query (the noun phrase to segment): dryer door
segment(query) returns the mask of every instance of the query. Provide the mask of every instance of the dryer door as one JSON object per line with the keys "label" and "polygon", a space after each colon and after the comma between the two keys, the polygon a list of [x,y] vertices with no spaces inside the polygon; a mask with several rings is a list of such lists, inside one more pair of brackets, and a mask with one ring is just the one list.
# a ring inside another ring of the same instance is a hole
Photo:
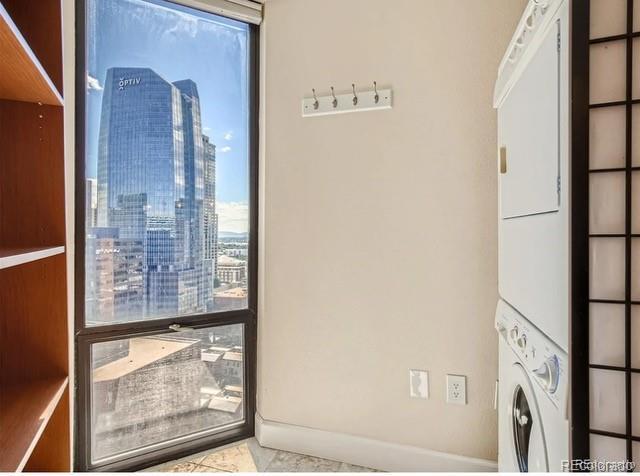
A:
{"label": "dryer door", "polygon": [[504,219],[558,211],[560,198],[559,187],[560,145],[559,141],[560,87],[560,59],[559,46],[560,25],[559,20],[557,24],[550,28],[541,44],[508,94],[499,109],[500,171],[500,214]]}
{"label": "dryer door", "polygon": [[534,390],[525,370],[520,364],[516,363],[511,370],[513,379],[510,388],[511,399],[509,409],[514,457],[520,472],[545,472],[549,470],[544,430]]}

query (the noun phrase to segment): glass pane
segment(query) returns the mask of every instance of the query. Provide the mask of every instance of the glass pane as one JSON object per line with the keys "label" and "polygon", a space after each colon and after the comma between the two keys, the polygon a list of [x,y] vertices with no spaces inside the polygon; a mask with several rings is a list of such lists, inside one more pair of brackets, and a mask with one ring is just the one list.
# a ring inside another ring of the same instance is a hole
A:
{"label": "glass pane", "polygon": [[92,463],[181,437],[192,436],[215,431],[243,421],[244,415],[243,395],[244,391],[243,366],[243,325],[224,326],[93,344],[91,349],[92,373],[91,396],[92,422],[91,443]]}
{"label": "glass pane", "polygon": [[521,387],[518,387],[514,399],[512,415],[513,434],[516,457],[520,471],[523,472],[529,472],[528,460],[530,448],[530,441],[533,424],[533,421],[528,401]]}
{"label": "glass pane", "polygon": [[248,46],[249,29],[248,25],[160,0],[87,0],[87,42],[88,61],[86,103],[86,325],[95,325],[243,308],[247,307],[248,199]]}

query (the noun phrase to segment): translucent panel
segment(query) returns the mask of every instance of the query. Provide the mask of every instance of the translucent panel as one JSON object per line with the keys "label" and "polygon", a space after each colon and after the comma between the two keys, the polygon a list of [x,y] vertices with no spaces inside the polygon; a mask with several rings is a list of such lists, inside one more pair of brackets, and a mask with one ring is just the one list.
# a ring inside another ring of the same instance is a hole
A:
{"label": "translucent panel", "polygon": [[640,166],[640,104],[634,104],[632,107],[632,164],[635,166]]}
{"label": "translucent panel", "polygon": [[640,369],[640,305],[632,305],[631,320],[631,339],[632,343],[631,352],[631,366],[636,369]]}
{"label": "translucent panel", "polygon": [[632,432],[633,436],[640,437],[640,374],[636,373],[631,373],[631,392],[632,408],[631,412],[632,418]]}
{"label": "translucent panel", "polygon": [[632,93],[633,99],[640,99],[640,39],[636,38],[633,41],[633,70]]}
{"label": "translucent panel", "polygon": [[627,25],[627,21],[626,10],[627,0],[591,0],[590,9],[590,38],[601,38],[626,33]]}
{"label": "translucent panel", "polygon": [[594,44],[590,46],[590,103],[594,104],[607,102],[624,100],[626,96],[626,44],[623,40],[610,42]]}
{"label": "translucent panel", "polygon": [[[632,443],[633,461],[635,464],[634,472],[640,472],[640,442],[635,441]],[[639,9],[640,7],[640,1],[638,7]]]}
{"label": "translucent panel", "polygon": [[589,353],[590,363],[593,364],[617,366],[623,366],[625,362],[625,309],[624,305],[614,304],[591,303],[590,308],[590,318],[589,336],[590,340]]}
{"label": "translucent panel", "polygon": [[625,298],[625,243],[624,238],[590,238],[590,298],[595,299],[608,299],[621,300]]}
{"label": "translucent panel", "polygon": [[91,408],[92,412],[91,450],[93,462],[168,441],[180,437],[199,436],[204,432],[214,432],[244,419],[243,330],[242,324],[218,327],[92,344]]}
{"label": "translucent panel", "polygon": [[90,326],[247,308],[249,115],[248,51],[249,25],[162,0],[87,0],[86,182],[85,319]]}
{"label": "translucent panel", "polygon": [[608,173],[600,173],[590,174],[590,195],[589,199],[590,209],[590,219],[589,223],[590,233],[595,234],[619,234],[624,233],[626,228],[625,211],[625,207],[626,177],[624,172]]}
{"label": "translucent panel", "polygon": [[631,200],[632,208],[632,234],[640,234],[640,171],[634,171],[632,174],[632,202]]}
{"label": "translucent panel", "polygon": [[625,373],[621,371],[614,371],[595,369],[591,369],[590,374],[590,425],[592,429],[620,433],[624,433],[626,427],[625,394]]}
{"label": "translucent panel", "polygon": [[640,301],[640,238],[632,238],[632,242],[631,277],[632,275],[631,284],[631,296],[633,301]]}
{"label": "translucent panel", "polygon": [[633,32],[640,32],[640,0],[633,0]]}
{"label": "translucent panel", "polygon": [[608,462],[617,462],[626,460],[626,440],[618,438],[614,438],[600,435],[592,434],[590,437],[590,457],[591,461]]}
{"label": "translucent panel", "polygon": [[624,166],[626,159],[626,106],[615,106],[592,109],[590,113],[589,162],[590,169],[615,168]]}

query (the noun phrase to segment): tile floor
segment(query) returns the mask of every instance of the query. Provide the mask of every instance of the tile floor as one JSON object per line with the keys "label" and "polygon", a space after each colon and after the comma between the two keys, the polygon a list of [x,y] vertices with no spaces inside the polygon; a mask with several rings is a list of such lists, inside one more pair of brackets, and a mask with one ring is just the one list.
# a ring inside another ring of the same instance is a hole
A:
{"label": "tile floor", "polygon": [[201,473],[224,472],[375,472],[367,468],[329,460],[261,447],[255,438],[250,438],[212,451],[200,453],[161,465],[146,469],[145,472],[197,472]]}

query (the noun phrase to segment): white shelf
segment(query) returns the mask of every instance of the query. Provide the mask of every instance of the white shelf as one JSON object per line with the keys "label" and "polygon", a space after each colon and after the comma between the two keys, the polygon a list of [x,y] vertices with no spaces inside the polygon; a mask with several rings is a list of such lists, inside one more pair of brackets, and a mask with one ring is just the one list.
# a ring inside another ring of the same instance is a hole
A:
{"label": "white shelf", "polygon": [[59,246],[57,247],[29,248],[0,248],[0,269],[3,269],[27,263],[57,255],[65,252],[65,246]]}

